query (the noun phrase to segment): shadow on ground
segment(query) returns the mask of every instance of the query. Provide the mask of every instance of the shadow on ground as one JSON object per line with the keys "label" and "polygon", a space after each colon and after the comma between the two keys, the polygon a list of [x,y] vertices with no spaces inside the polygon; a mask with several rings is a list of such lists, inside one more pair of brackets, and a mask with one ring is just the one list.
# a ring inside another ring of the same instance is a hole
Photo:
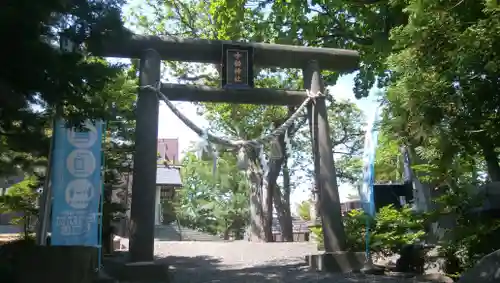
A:
{"label": "shadow on ground", "polygon": [[221,260],[207,256],[186,257],[176,256],[172,256],[158,260],[168,263],[171,267],[172,272],[171,283],[245,283],[296,282],[306,283],[311,282],[327,282],[344,283],[367,282],[375,283],[380,282],[404,282],[399,279],[382,276],[379,277],[367,276],[360,274],[330,274],[313,272],[307,271],[305,264],[294,264],[279,262],[269,262],[265,264],[249,267],[235,265],[229,266],[221,264]]}

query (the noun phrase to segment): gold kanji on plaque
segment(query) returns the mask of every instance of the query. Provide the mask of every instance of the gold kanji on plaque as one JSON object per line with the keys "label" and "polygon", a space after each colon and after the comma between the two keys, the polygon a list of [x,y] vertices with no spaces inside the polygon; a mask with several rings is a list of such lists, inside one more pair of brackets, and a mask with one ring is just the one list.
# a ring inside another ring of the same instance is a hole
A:
{"label": "gold kanji on plaque", "polygon": [[222,87],[227,88],[244,88],[253,87],[253,48],[250,47],[228,44],[223,45],[222,80]]}
{"label": "gold kanji on plaque", "polygon": [[235,60],[234,63],[235,68],[234,71],[234,78],[235,82],[242,82],[241,75],[241,68],[242,64],[241,59],[242,55],[240,52],[236,52],[234,55]]}

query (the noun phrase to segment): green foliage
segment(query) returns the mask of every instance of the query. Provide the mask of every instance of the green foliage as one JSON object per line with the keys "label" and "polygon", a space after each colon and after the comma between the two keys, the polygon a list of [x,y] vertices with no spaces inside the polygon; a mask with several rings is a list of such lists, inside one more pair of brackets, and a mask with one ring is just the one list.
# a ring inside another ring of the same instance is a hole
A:
{"label": "green foliage", "polygon": [[[369,91],[376,82],[380,88],[387,83],[388,72],[384,60],[391,50],[392,43],[389,39],[389,33],[392,28],[405,23],[408,17],[403,13],[404,6],[402,1],[381,1],[372,5],[360,5],[355,1],[297,1],[275,1],[271,4],[265,1],[259,1],[260,5],[257,10],[262,11],[271,10],[268,17],[268,23],[274,32],[269,34],[274,42],[299,45],[355,49],[360,52],[362,61],[360,71],[356,76],[354,90],[357,97],[368,96]],[[338,72],[324,72],[325,78],[328,84],[334,84],[339,76]]]}
{"label": "green foliage", "polygon": [[122,72],[110,83],[106,85],[106,91],[119,95],[120,99],[116,101],[109,101],[109,107],[113,112],[110,118],[106,122],[103,138],[104,169],[104,183],[103,192],[104,196],[103,211],[103,252],[108,254],[111,250],[112,233],[115,233],[112,227],[122,219],[127,208],[124,204],[113,200],[112,196],[116,190],[121,190],[127,199],[129,197],[126,193],[132,171],[132,161],[135,132],[135,117],[133,112],[135,107],[137,78],[130,70]]}
{"label": "green foliage", "polygon": [[33,212],[33,209],[36,204],[36,200],[38,196],[36,189],[38,189],[40,185],[39,179],[35,176],[28,176],[22,181],[10,187],[6,194],[3,198],[2,207],[4,209],[3,212],[26,211],[29,213]]}
{"label": "green foliage", "polygon": [[212,160],[203,160],[197,159],[193,153],[188,153],[182,162],[183,165],[182,170],[183,189],[179,191],[175,201],[175,210],[181,224],[185,226],[190,227],[214,234],[221,234],[226,237],[233,236],[241,238],[248,223],[248,201],[249,187],[245,176],[237,169],[235,156],[229,153],[223,154],[217,160],[217,164],[216,171],[213,173],[214,165]]}
{"label": "green foliage", "polygon": [[378,140],[378,144],[376,152],[375,161],[375,183],[384,183],[398,181],[402,180],[403,159],[400,152],[400,147],[401,145],[398,140],[393,137],[392,135],[388,134],[386,130],[383,128],[379,133]]}
{"label": "green foliage", "polygon": [[311,200],[305,200],[307,201],[302,201],[301,203],[297,205],[297,213],[299,217],[303,220],[307,221],[311,220],[310,216]]}
{"label": "green foliage", "polygon": [[[500,181],[498,154],[498,84],[500,56],[492,51],[500,45],[498,6],[489,1],[460,1],[455,3],[444,1],[422,1],[412,0],[403,3],[409,21],[391,30],[391,38],[394,48],[388,55],[386,65],[391,71],[391,78],[384,100],[385,105],[383,127],[386,135],[399,143],[409,146],[415,163],[413,167],[422,181],[435,193],[444,195],[436,200],[437,207],[431,214],[430,221],[445,219],[448,223],[445,235],[441,242],[441,253],[447,259],[446,270],[448,274],[457,274],[474,265],[479,258],[499,247],[494,239],[498,238],[498,222],[484,213],[480,215],[470,212],[482,203],[481,198],[473,192],[487,181]],[[395,171],[393,166],[388,166],[386,172]]]}
{"label": "green foliage", "polygon": [[[361,179],[362,171],[362,162],[360,156],[363,143],[363,136],[364,116],[360,109],[352,102],[344,101],[333,101],[327,104],[327,111],[331,131],[332,147],[334,154],[336,154],[336,174],[340,181],[346,183],[355,184]],[[310,133],[307,124],[298,130],[294,137],[291,141],[292,145],[292,154],[293,162],[291,167],[294,172],[307,172],[307,177],[312,178],[313,174],[311,163],[307,160],[312,160],[312,150],[310,140]],[[294,176],[296,184],[304,181],[298,176]]]}
{"label": "green foliage", "polygon": [[433,217],[445,217],[449,222],[446,226],[451,228],[444,229],[444,234],[441,245],[439,249],[440,254],[446,259],[445,271],[450,274],[454,274],[459,273],[474,266],[482,257],[500,248],[500,244],[497,239],[500,235],[500,220],[485,213],[478,213],[473,211],[482,205],[484,197],[465,187],[457,187],[449,190],[435,201],[439,208],[434,211]]}
{"label": "green foliage", "polygon": [[376,253],[380,253],[384,255],[389,255],[397,253],[404,245],[416,243],[424,239],[425,234],[424,225],[425,217],[414,212],[409,205],[399,209],[397,209],[390,205],[380,209],[375,217],[371,246]]}
{"label": "green foliage", "polygon": [[360,209],[356,209],[348,212],[346,216],[344,216],[343,220],[346,236],[347,246],[349,250],[354,251],[364,251],[366,246],[365,240],[366,238],[366,228],[368,223],[372,228],[374,224],[373,218],[366,214]]}
{"label": "green foliage", "polygon": [[317,243],[318,250],[324,250],[324,237],[321,225],[316,227],[310,227],[310,232],[311,230],[312,237]]}
{"label": "green foliage", "polygon": [[[344,227],[346,235],[346,246],[349,251],[356,251],[354,252],[364,251],[366,246],[365,240],[366,238],[366,230],[367,220],[372,218],[367,215],[361,210],[351,210],[345,215],[343,219]],[[324,250],[324,242],[323,231],[321,226],[316,227],[311,227],[310,230],[314,238],[318,245],[319,250]],[[373,225],[373,222],[368,222],[372,225]]]}
{"label": "green foliage", "polygon": [[40,194],[37,191],[42,185],[38,177],[36,176],[27,176],[24,180],[10,187],[6,195],[0,198],[0,213],[19,213],[22,215],[12,219],[11,224],[16,225],[22,225],[23,229],[23,238],[28,239],[30,238],[30,227],[34,219],[37,215],[37,201]]}
{"label": "green foliage", "polygon": [[[498,85],[495,81],[499,74],[497,66],[500,61],[498,54],[493,54],[491,50],[500,44],[498,29],[498,9],[485,6],[485,1],[463,1],[459,3],[426,1],[408,1],[406,10],[411,21],[406,24],[392,30],[391,36],[397,49],[388,58],[388,66],[393,73],[392,81],[386,95],[386,122],[401,141],[420,148],[418,154],[431,164],[433,175],[448,175],[448,169],[467,166],[467,178],[475,171],[487,169],[489,180],[500,180],[500,171],[496,149],[498,147],[496,106],[498,102]],[[478,179],[477,174],[473,178],[475,183]],[[467,165],[474,161],[472,168]]]}
{"label": "green foliage", "polygon": [[[346,246],[348,250],[356,252],[363,251],[366,249],[366,228],[368,223],[372,228],[374,224],[373,218],[366,214],[360,209],[356,209],[348,212],[343,218],[343,222],[346,235]],[[310,230],[318,244],[318,249],[323,250],[324,248],[324,241],[322,227],[318,226],[319,227],[311,227]],[[372,253],[380,250],[374,250],[372,246]]]}
{"label": "green foliage", "polygon": [[[116,31],[122,28],[120,10],[123,0],[61,2],[52,0],[42,2],[38,1],[25,0],[4,2],[0,6],[0,27],[2,35],[11,33],[10,43],[3,52],[10,55],[2,57],[2,63],[5,67],[0,73],[0,176],[9,175],[20,167],[29,173],[33,166],[46,165],[49,147],[51,123],[56,111],[76,124],[85,119],[109,118],[110,109],[108,101],[120,101],[120,93],[106,91],[106,86],[120,74],[122,66],[110,64],[99,58],[90,57],[84,46],[91,42],[98,42],[112,30]],[[59,48],[59,33],[73,41],[80,52],[61,52]],[[17,32],[12,35],[12,27],[16,27]]]}
{"label": "green foliage", "polygon": [[[343,221],[346,234],[347,248],[352,251],[364,251],[366,246],[366,228],[368,224],[370,228],[370,250],[372,254],[385,256],[392,255],[399,252],[402,246],[419,242],[425,237],[424,224],[425,217],[414,213],[409,206],[397,209],[390,205],[380,209],[374,218],[366,214],[360,209],[350,211],[344,216]],[[318,240],[320,248],[322,246],[323,240],[322,227],[314,227],[310,230]]]}

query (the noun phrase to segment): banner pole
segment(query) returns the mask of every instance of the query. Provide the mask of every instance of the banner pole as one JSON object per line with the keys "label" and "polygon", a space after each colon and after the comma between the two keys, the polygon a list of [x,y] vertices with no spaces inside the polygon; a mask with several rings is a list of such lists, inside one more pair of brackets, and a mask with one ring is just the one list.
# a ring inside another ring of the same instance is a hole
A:
{"label": "banner pole", "polygon": [[102,124],[103,130],[102,136],[103,142],[101,148],[101,160],[102,164],[101,179],[101,185],[100,206],[99,215],[100,215],[99,219],[100,223],[99,222],[100,229],[99,227],[98,248],[98,269],[101,269],[102,262],[103,232],[103,217],[104,219],[103,209],[105,198],[104,199],[105,189],[105,174],[106,170],[105,157],[105,150],[107,134],[107,122]]}
{"label": "banner pole", "polygon": [[52,172],[53,158],[53,153],[55,144],[56,118],[54,118],[52,122],[52,135],[50,139],[49,151],[47,159],[47,165],[45,174],[45,178],[41,196],[40,197],[38,224],[36,234],[36,244],[44,246],[47,244],[47,228],[51,213],[51,206],[52,190],[50,181]]}

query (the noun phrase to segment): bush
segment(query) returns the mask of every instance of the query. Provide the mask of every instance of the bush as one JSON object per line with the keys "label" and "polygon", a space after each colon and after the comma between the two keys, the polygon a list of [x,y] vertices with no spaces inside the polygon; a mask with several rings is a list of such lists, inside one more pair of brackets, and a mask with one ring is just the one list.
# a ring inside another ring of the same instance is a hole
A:
{"label": "bush", "polygon": [[[346,236],[347,248],[350,251],[361,251],[365,250],[365,230],[368,219],[370,222],[368,223],[373,223],[372,218],[361,210],[350,210],[347,215],[343,219]],[[318,250],[324,250],[324,240],[323,236],[322,227],[318,226],[319,227],[310,227],[311,232],[314,236],[318,243]]]}
{"label": "bush", "polygon": [[497,240],[500,235],[500,219],[485,212],[474,212],[474,209],[482,206],[484,197],[467,188],[456,188],[452,189],[448,189],[446,193],[435,201],[438,208],[432,214],[434,222],[439,216],[448,216],[448,219],[452,219],[452,223],[449,223],[452,229],[446,229],[443,238],[440,242],[439,255],[445,259],[444,270],[449,276],[454,277],[458,276],[463,271],[472,267],[484,256],[496,250],[500,249],[500,241]]}
{"label": "bush", "polygon": [[374,219],[360,209],[356,209],[348,212],[346,216],[344,216],[343,220],[346,237],[347,247],[349,251],[355,251],[357,252],[366,250],[366,230],[367,224],[373,227],[374,223]]}
{"label": "bush", "polygon": [[370,246],[373,252],[386,256],[392,255],[399,252],[403,246],[417,243],[423,240],[425,236],[425,215],[415,213],[410,206],[405,206],[401,209],[397,209],[390,205],[380,209],[375,217],[373,233],[372,233]]}
{"label": "bush", "polygon": [[[370,242],[370,252],[376,256],[388,256],[399,252],[404,245],[416,243],[423,240],[426,234],[425,227],[427,223],[433,223],[443,216],[451,217],[450,229],[445,230],[444,236],[440,241],[438,245],[439,256],[445,260],[443,270],[449,277],[458,277],[463,271],[472,267],[484,256],[500,248],[500,241],[496,240],[500,237],[500,220],[497,215],[491,215],[486,211],[479,213],[476,209],[482,206],[483,196],[479,195],[472,190],[468,190],[464,188],[454,188],[448,190],[443,196],[435,200],[437,209],[428,214],[415,214],[408,205],[398,210],[392,206],[387,206],[380,209],[373,220],[361,210],[352,210],[343,219],[344,227],[346,234],[347,248],[352,251],[365,251],[365,231],[369,219],[371,233]],[[322,227],[311,228],[312,234],[317,237],[320,249],[324,249]]]}
{"label": "bush", "polygon": [[[344,228],[346,233],[347,249],[351,251],[365,251],[366,228],[368,223],[371,231],[370,240],[370,250],[372,254],[386,256],[398,253],[403,246],[409,244],[413,244],[422,240],[425,236],[424,225],[425,215],[414,214],[409,205],[397,210],[394,206],[390,205],[380,209],[374,219],[360,210],[352,210],[343,218]],[[311,232],[318,240],[320,249],[324,247],[322,230],[321,227],[312,227]]]}
{"label": "bush", "polygon": [[325,250],[324,245],[324,239],[323,235],[322,228],[321,226],[317,226],[315,227],[311,227],[309,228],[312,235],[312,240],[314,240],[317,244],[317,249],[321,251]]}

